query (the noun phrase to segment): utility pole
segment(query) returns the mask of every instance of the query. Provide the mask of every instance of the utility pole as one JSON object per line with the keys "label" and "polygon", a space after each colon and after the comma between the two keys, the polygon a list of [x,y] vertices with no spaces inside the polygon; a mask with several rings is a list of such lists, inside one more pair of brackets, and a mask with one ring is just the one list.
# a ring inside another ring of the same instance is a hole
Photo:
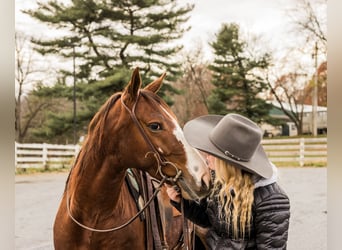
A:
{"label": "utility pole", "polygon": [[317,98],[318,92],[318,73],[317,66],[318,68],[317,61],[317,54],[318,50],[317,41],[315,44],[314,52],[313,56],[315,60],[315,65],[314,84],[312,94],[312,130],[313,136],[317,136],[317,114],[318,96]]}
{"label": "utility pole", "polygon": [[76,120],[76,82],[75,65],[75,47],[74,43],[72,43],[73,53],[73,144],[75,145],[77,142],[77,137]]}

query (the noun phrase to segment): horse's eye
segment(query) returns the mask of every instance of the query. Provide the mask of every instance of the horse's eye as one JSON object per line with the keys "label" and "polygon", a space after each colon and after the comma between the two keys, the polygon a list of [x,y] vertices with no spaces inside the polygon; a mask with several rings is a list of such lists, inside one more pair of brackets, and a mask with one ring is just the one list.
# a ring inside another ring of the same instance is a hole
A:
{"label": "horse's eye", "polygon": [[149,129],[153,131],[155,131],[162,130],[162,127],[160,123],[153,122],[155,123],[148,124]]}

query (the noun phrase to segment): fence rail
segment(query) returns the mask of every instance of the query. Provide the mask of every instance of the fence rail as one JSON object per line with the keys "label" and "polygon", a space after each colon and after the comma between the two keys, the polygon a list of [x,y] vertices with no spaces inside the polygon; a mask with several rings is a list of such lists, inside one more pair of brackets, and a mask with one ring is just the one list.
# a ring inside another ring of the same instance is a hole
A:
{"label": "fence rail", "polygon": [[[327,164],[327,137],[323,138],[306,138],[284,139],[266,139],[261,142],[270,160],[275,163],[296,164],[302,166],[316,163]],[[16,168],[33,168],[66,167],[70,167],[72,164],[75,157],[78,153],[80,149],[80,145],[59,145],[42,143],[44,144],[23,144],[15,142],[15,164]]]}
{"label": "fence rail", "polygon": [[326,165],[327,163],[327,138],[326,137],[322,138],[305,138],[283,139],[271,139],[263,140],[262,143],[267,155],[272,162],[279,163],[296,163],[300,166],[308,165],[318,163]]}
{"label": "fence rail", "polygon": [[74,158],[78,153],[80,149],[80,145],[67,145],[45,144],[47,143],[39,144],[23,144],[15,142],[15,164],[16,168],[37,168],[60,167],[68,167],[71,165]]}

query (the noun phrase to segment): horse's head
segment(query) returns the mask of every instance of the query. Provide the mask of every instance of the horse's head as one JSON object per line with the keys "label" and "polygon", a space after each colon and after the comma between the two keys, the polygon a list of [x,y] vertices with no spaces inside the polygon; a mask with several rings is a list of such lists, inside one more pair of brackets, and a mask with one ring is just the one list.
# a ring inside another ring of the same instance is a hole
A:
{"label": "horse's head", "polygon": [[160,88],[165,74],[152,82],[143,89],[141,89],[141,78],[137,67],[133,73],[130,81],[121,95],[121,101],[117,101],[114,107],[108,109],[106,125],[110,120],[115,121],[106,131],[107,140],[118,140],[116,147],[112,149],[117,156],[117,161],[124,163],[126,168],[136,168],[146,171],[152,176],[160,180],[165,176],[170,177],[176,177],[175,180],[180,187],[185,198],[192,199],[196,199],[201,198],[208,193],[210,182],[210,175],[209,170],[199,152],[190,146],[186,141],[184,137],[183,132],[178,123],[176,117],[167,104],[159,97],[156,94]]}

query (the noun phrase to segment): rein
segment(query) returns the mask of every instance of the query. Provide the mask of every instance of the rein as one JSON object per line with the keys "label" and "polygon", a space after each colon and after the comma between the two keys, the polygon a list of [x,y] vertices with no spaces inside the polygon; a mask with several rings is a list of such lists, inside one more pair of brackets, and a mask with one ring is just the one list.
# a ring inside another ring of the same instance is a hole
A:
{"label": "rein", "polygon": [[[70,209],[70,203],[68,198],[67,199],[66,204],[67,202],[67,209],[69,217],[77,224],[83,228],[94,232],[110,232],[119,230],[127,226],[137,218],[142,213],[143,213],[146,208],[147,208],[157,195],[160,190],[161,186],[163,185],[166,180],[166,178],[163,178],[160,182],[152,196],[140,211],[134,216],[125,223],[117,227],[106,229],[97,229],[89,227],[81,223],[72,216]],[[67,190],[67,198],[68,196],[69,198],[68,193],[68,188]]]}
{"label": "rein", "polygon": [[[143,128],[137,118],[135,114],[135,109],[139,98],[141,93],[140,90],[137,99],[133,106],[132,112],[123,101],[121,97],[122,104],[129,113],[133,121],[139,129],[140,132],[147,144],[151,147],[153,152],[146,152],[145,158],[151,153],[152,153],[157,161],[158,165],[157,173],[159,173],[162,177],[162,179],[156,188],[152,196],[140,211],[134,216],[125,223],[119,226],[113,228],[105,229],[98,229],[87,226],[83,224],[73,217],[71,213],[70,206],[70,199],[68,190],[69,189],[67,185],[66,192],[66,201],[67,211],[69,216],[76,224],[85,229],[90,231],[97,232],[110,232],[119,230],[127,226],[131,223],[145,211],[145,210],[156,197],[162,186],[166,181],[168,181],[175,184],[180,177],[182,173],[177,167],[174,163],[167,161],[163,160],[163,158],[157,150],[145,132]],[[173,177],[166,176],[162,171],[162,167],[167,165],[172,165],[176,170],[177,174]]]}

